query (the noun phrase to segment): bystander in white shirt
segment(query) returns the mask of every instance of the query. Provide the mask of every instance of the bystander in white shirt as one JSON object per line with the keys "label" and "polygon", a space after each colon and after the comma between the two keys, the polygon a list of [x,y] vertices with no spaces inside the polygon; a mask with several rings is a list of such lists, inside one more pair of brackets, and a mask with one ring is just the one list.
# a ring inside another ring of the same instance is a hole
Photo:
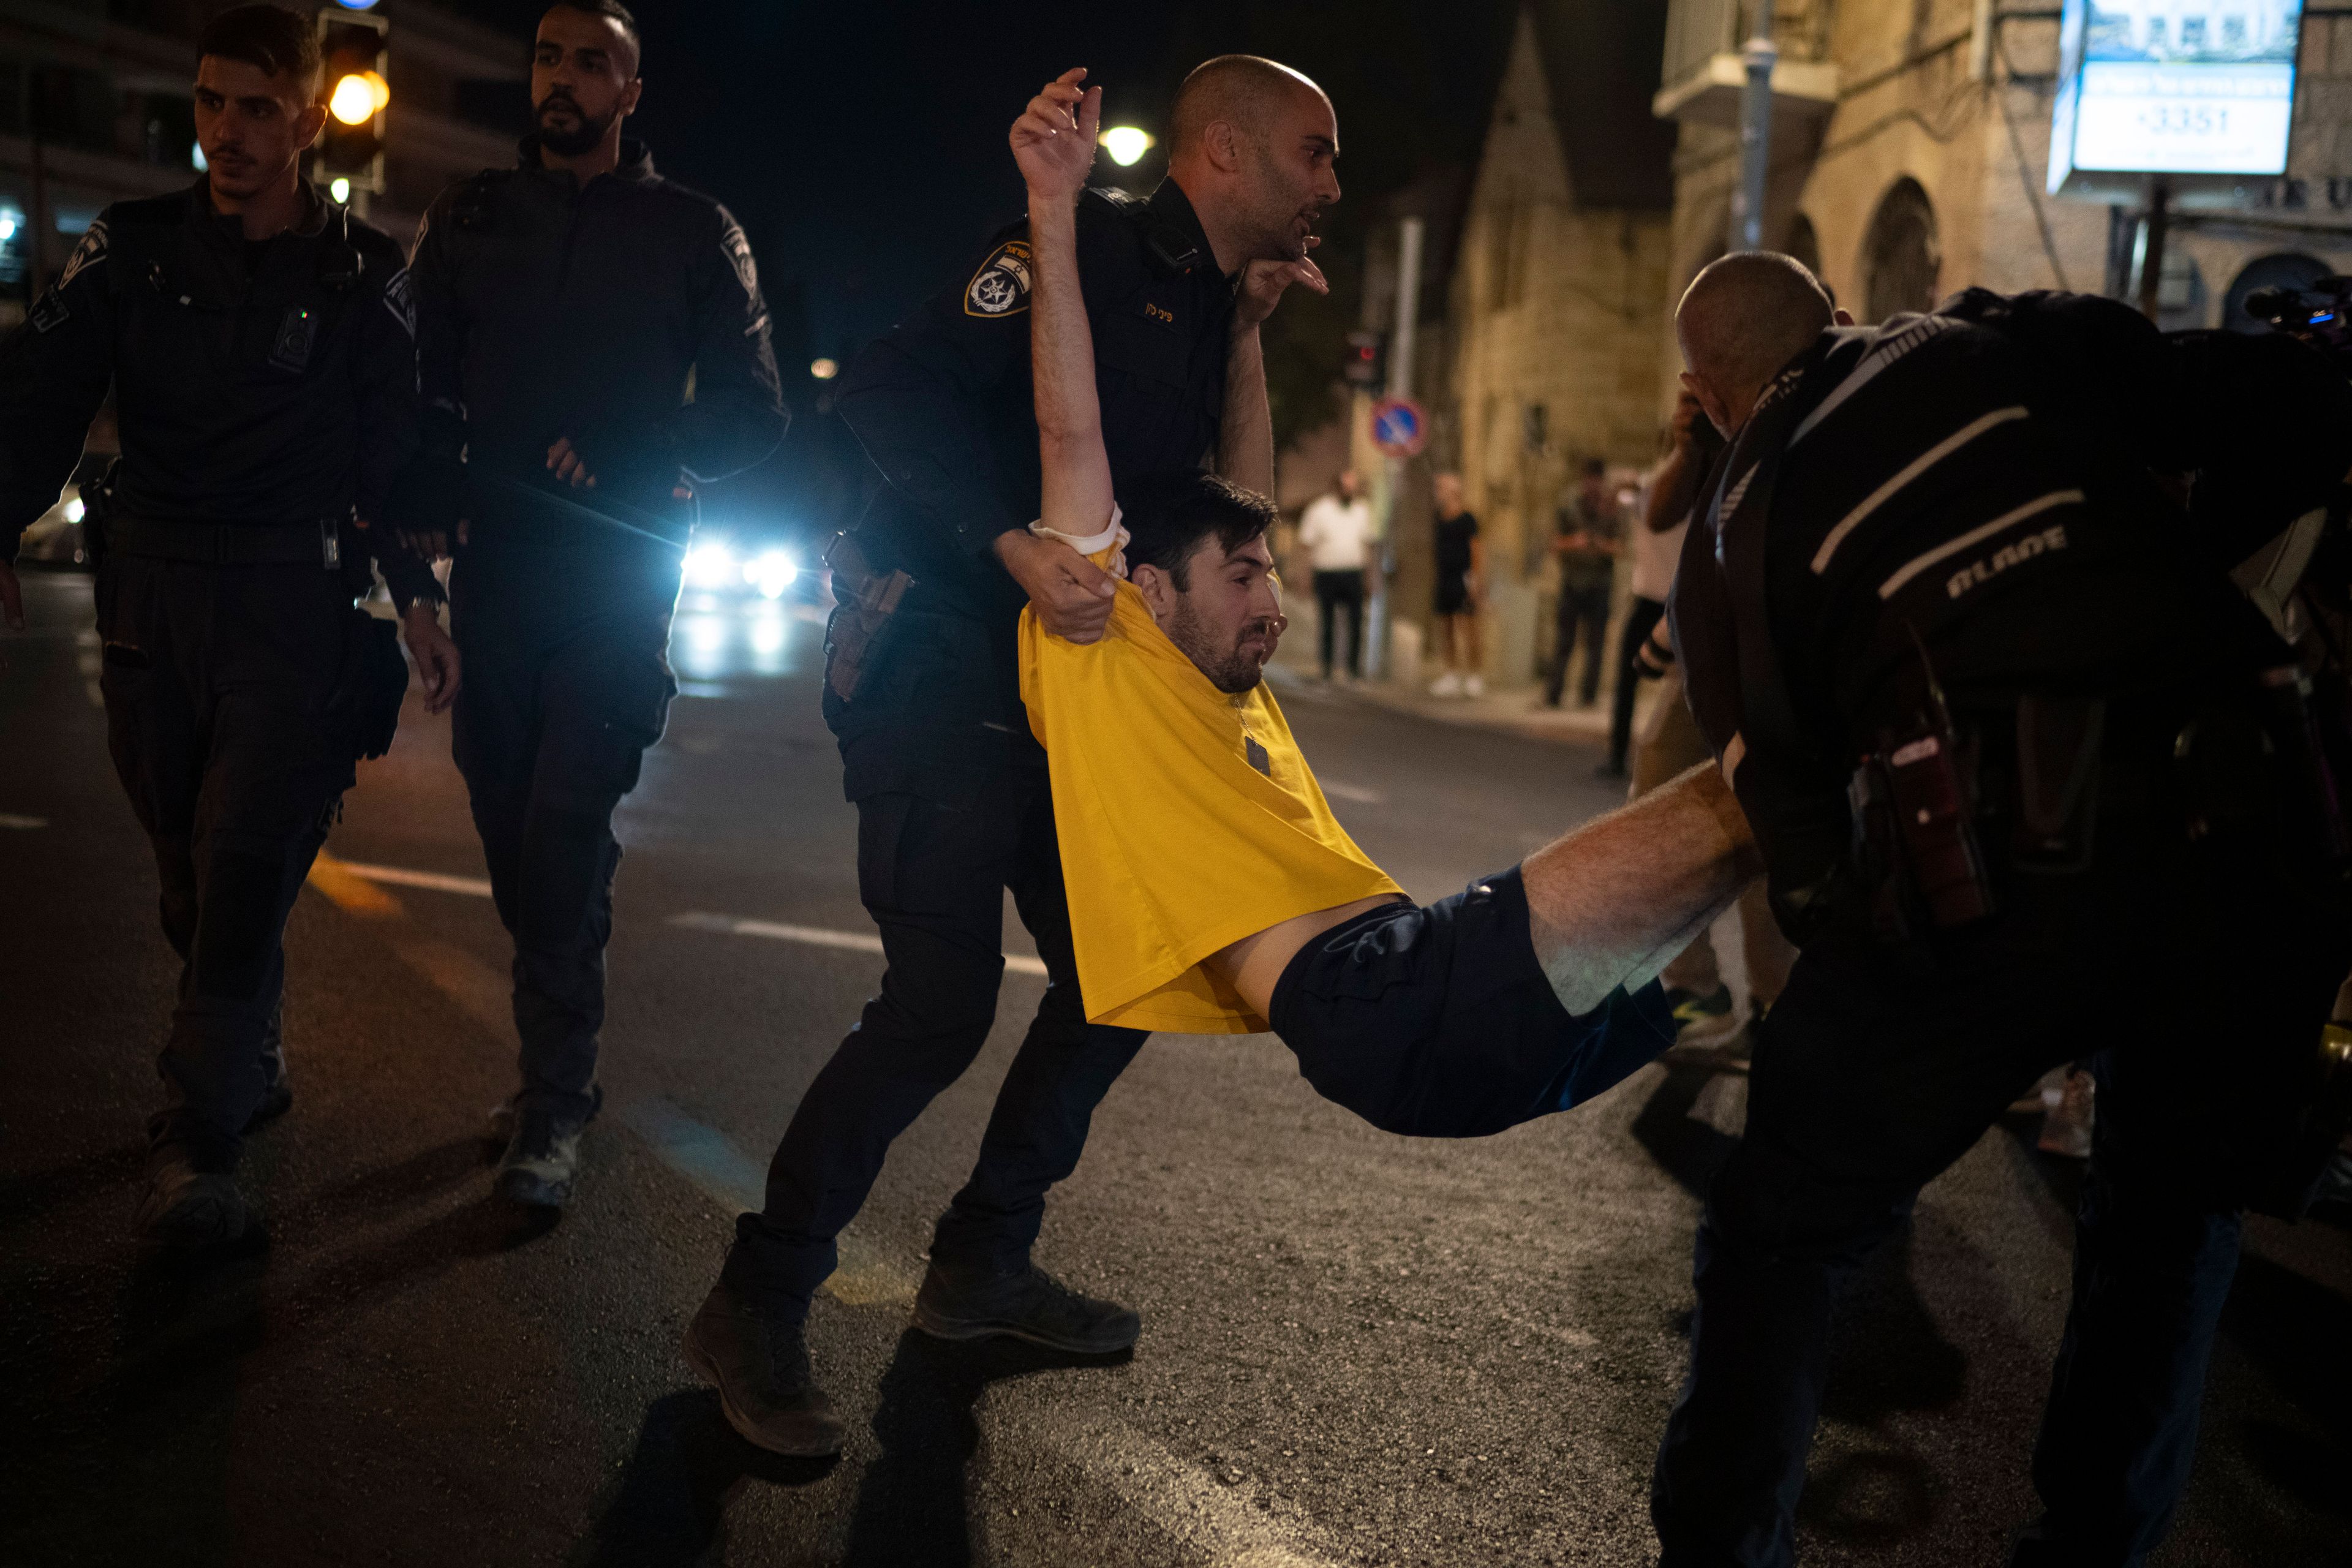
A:
{"label": "bystander in white shirt", "polygon": [[1298,537],[1300,544],[1307,550],[1314,571],[1360,571],[1365,564],[1371,527],[1371,510],[1368,499],[1344,500],[1335,492],[1326,494],[1308,504],[1302,515]]}

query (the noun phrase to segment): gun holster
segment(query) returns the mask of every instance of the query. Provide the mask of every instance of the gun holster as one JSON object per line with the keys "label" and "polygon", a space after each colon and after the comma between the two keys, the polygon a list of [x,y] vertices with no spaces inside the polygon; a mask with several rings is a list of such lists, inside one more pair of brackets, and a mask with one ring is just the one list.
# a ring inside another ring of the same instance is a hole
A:
{"label": "gun holster", "polygon": [[836,605],[828,620],[825,645],[827,682],[834,694],[845,703],[854,700],[866,656],[915,581],[903,569],[877,574],[851,532],[836,534],[823,557],[834,578]]}
{"label": "gun holster", "polygon": [[347,662],[352,677],[352,750],[357,760],[372,760],[388,753],[396,732],[409,678],[408,665],[399,643],[397,624],[354,606],[351,614]]}

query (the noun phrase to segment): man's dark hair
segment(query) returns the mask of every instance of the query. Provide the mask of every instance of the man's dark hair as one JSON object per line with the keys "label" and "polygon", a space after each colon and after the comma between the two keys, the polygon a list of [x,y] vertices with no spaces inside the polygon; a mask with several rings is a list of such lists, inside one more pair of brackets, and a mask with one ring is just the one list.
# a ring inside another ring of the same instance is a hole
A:
{"label": "man's dark hair", "polygon": [[315,24],[310,17],[274,5],[250,4],[223,11],[207,23],[199,36],[199,54],[251,64],[271,78],[291,73],[306,95],[316,92],[321,60]]}
{"label": "man's dark hair", "polygon": [[1179,592],[1190,590],[1188,564],[1194,552],[1212,535],[1227,555],[1265,533],[1277,519],[1277,510],[1268,499],[1219,476],[1199,469],[1148,474],[1122,488],[1119,504],[1130,538],[1124,552],[1130,570],[1147,564],[1168,573]]}
{"label": "man's dark hair", "polygon": [[565,9],[610,19],[615,23],[628,41],[634,55],[634,66],[642,64],[642,41],[637,23],[632,12],[619,0],[556,0],[550,9]]}

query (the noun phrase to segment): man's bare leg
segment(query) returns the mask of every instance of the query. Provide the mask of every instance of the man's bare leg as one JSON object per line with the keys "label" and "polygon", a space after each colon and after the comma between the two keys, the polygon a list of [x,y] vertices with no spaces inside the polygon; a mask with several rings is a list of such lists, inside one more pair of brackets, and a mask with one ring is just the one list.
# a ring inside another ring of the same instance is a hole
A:
{"label": "man's bare leg", "polygon": [[1573,1016],[1597,1008],[1620,985],[1630,992],[1647,983],[1717,918],[1761,869],[1761,858],[1738,802],[1713,764],[1699,764],[1637,801],[1582,826],[1529,857],[1521,866],[1536,953],[1564,1007]]}
{"label": "man's bare leg", "polygon": [[[1716,767],[1702,763],[1634,802],[1571,832],[1531,856],[1521,866],[1535,952],[1563,1006],[1573,1016],[1595,1010],[1620,985],[1630,991],[1645,984],[1702,931],[1761,869],[1761,860],[1743,814]],[[1294,918],[1223,950],[1207,961],[1262,1018],[1269,1016],[1274,992],[1292,959],[1317,936],[1393,899],[1372,899]]]}

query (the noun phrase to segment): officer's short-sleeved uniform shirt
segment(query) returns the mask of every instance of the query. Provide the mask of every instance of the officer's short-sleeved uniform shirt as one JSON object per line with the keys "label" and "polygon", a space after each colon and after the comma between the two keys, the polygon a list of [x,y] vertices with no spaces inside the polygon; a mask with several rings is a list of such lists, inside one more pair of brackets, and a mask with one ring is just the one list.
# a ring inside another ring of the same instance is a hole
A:
{"label": "officer's short-sleeved uniform shirt", "polygon": [[[838,408],[887,482],[859,531],[860,542],[877,566],[904,568],[920,584],[919,602],[984,622],[988,644],[1008,676],[1022,594],[992,553],[994,539],[1037,518],[1042,485],[1029,356],[1030,253],[1025,219],[1001,231],[957,280],[860,354],[845,374]],[[1085,191],[1078,205],[1078,268],[1092,331],[1104,440],[1116,485],[1150,473],[1204,467],[1213,460],[1222,416],[1234,297],[1188,198],[1171,179],[1145,202],[1109,189]]]}

